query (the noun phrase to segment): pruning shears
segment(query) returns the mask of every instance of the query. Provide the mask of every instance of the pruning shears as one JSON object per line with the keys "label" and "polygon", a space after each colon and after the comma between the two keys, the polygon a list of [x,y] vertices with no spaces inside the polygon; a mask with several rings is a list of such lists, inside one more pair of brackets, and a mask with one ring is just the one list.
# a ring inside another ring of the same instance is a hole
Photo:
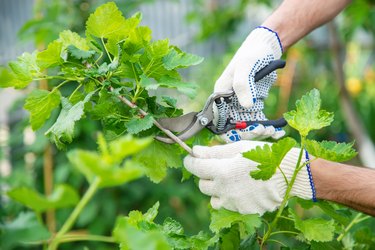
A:
{"label": "pruning shears", "polygon": [[[250,125],[259,124],[266,126],[273,126],[276,128],[281,128],[288,124],[283,117],[276,120],[254,121],[234,121],[226,117],[226,113],[219,111],[224,104],[230,104],[235,94],[232,90],[228,92],[220,92],[211,94],[208,98],[203,108],[200,112],[191,112],[178,117],[168,118],[160,118],[158,121],[164,128],[176,133],[176,136],[183,141],[186,140],[195,135],[205,127],[215,134],[222,134],[233,129],[244,129]],[[285,67],[285,61],[281,60],[275,60],[256,73],[255,77],[255,81],[258,81],[277,69]],[[161,136],[157,136],[156,139],[165,143],[171,144],[176,142],[168,137]],[[219,110],[218,114],[219,118],[217,123],[214,125],[214,113],[213,108],[214,102]]]}

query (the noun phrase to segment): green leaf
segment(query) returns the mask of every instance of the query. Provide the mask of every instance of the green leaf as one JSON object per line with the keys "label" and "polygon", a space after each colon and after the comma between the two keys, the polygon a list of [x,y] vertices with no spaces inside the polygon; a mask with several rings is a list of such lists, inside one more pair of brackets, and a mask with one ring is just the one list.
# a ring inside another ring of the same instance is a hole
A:
{"label": "green leaf", "polygon": [[11,190],[7,193],[10,198],[19,202],[33,210],[37,212],[43,212],[49,209],[54,209],[73,206],[78,203],[79,197],[76,191],[71,187],[67,185],[58,185],[50,196],[46,197],[29,188],[23,187],[15,188]]}
{"label": "green leaf", "polygon": [[62,42],[63,48],[67,48],[70,44],[71,45],[80,50],[87,51],[90,49],[90,48],[86,39],[82,37],[78,34],[69,30],[65,30],[61,32],[60,32],[58,41]]}
{"label": "green leaf", "polygon": [[165,40],[161,40],[155,41],[149,44],[150,45],[146,47],[146,52],[149,59],[154,60],[160,58],[161,58],[167,54],[169,50],[169,39],[163,39]]}
{"label": "green leaf", "polygon": [[339,143],[332,141],[326,141],[318,142],[314,140],[305,140],[304,143],[306,150],[312,155],[316,157],[332,161],[339,162],[347,161],[351,159],[357,155],[357,152],[352,148],[355,142],[349,143]]}
{"label": "green leaf", "polygon": [[87,50],[89,51],[82,50],[73,45],[69,45],[67,48],[69,55],[76,59],[80,60],[85,59],[87,59],[93,56],[96,52],[92,50]]}
{"label": "green leaf", "polygon": [[9,63],[9,67],[11,68],[17,79],[25,83],[25,85],[29,84],[33,79],[34,76],[37,77],[41,76],[42,74],[38,65],[37,66],[36,56],[36,52],[35,52],[31,54],[26,52],[19,56],[16,61],[12,61]]}
{"label": "green leaf", "polygon": [[152,127],[153,125],[153,119],[152,115],[149,114],[142,118],[134,118],[125,124],[128,133],[133,134],[137,134],[142,131],[146,130]]}
{"label": "green leaf", "polygon": [[196,85],[195,85],[191,83],[182,82],[181,80],[176,79],[172,77],[166,76],[161,77],[159,81],[157,82],[149,78],[144,75],[141,75],[140,79],[140,83],[142,87],[143,87],[147,90],[155,90],[160,87],[171,88],[178,89],[176,90],[192,98],[196,96]]}
{"label": "green leaf", "polygon": [[163,232],[167,235],[175,234],[180,235],[184,234],[184,230],[181,224],[178,222],[169,217],[168,218],[167,217],[163,223],[162,228],[163,226]]}
{"label": "green leaf", "polygon": [[167,96],[162,96],[163,103],[164,101],[166,105],[167,104],[169,107],[176,108],[177,102],[178,101],[174,98]]}
{"label": "green leaf", "polygon": [[241,240],[240,237],[240,232],[239,225],[237,224],[235,224],[231,227],[226,229],[222,231],[220,242],[219,249],[232,250],[238,250],[240,247]]}
{"label": "green leaf", "polygon": [[14,72],[3,67],[0,67],[0,87],[2,88],[13,87],[17,89],[21,89],[26,87],[28,86],[30,82],[28,81],[23,81],[17,77],[17,76]]}
{"label": "green leaf", "polygon": [[128,135],[121,137],[109,143],[109,147],[111,160],[110,162],[118,163],[122,161],[125,157],[132,155],[144,149],[151,144],[152,140],[152,138],[135,138],[129,135]]}
{"label": "green leaf", "polygon": [[325,242],[332,241],[334,235],[335,229],[335,224],[333,220],[327,220],[320,218],[315,218],[303,220],[300,219],[292,209],[289,209],[289,213],[291,218],[293,218],[295,224],[295,228],[302,232],[302,233],[307,240],[310,241]]}
{"label": "green leaf", "polygon": [[68,153],[68,158],[71,163],[83,174],[90,183],[97,177],[101,178],[100,179],[99,187],[103,188],[106,187],[122,185],[126,183],[142,177],[144,173],[143,166],[136,162],[131,160],[127,160],[120,168],[117,164],[111,164],[107,162],[101,156],[94,152],[87,151],[81,150],[75,150]]}
{"label": "green leaf", "polygon": [[166,237],[161,231],[156,229],[144,230],[139,229],[131,225],[128,221],[126,217],[118,218],[113,232],[113,236],[116,242],[120,243],[120,249],[132,249],[153,250],[157,249],[158,250],[170,250],[172,249],[169,245]]}
{"label": "green leaf", "polygon": [[144,214],[139,211],[131,211],[127,217],[122,217],[118,218],[113,232],[113,236],[116,242],[120,243],[124,249],[163,249],[172,249],[169,245],[166,237],[161,227],[153,222],[158,212],[159,202],[158,202]]}
{"label": "green leaf", "polygon": [[313,89],[296,102],[296,109],[288,112],[284,114],[284,117],[290,126],[296,129],[300,133],[302,137],[306,137],[311,130],[317,130],[321,128],[325,127],[331,124],[333,120],[333,113],[324,110],[320,110],[321,104],[320,94],[317,89]]}
{"label": "green leaf", "polygon": [[118,166],[125,158],[138,152],[139,152],[150,144],[151,140],[150,138],[134,138],[129,135],[127,135],[111,142],[107,145],[102,137],[99,137],[99,143],[101,151],[101,154],[94,152],[82,150],[74,150],[68,153],[68,159],[86,178],[91,183],[96,177],[100,177],[100,187],[105,187],[121,185],[144,176],[144,167],[138,162],[130,159],[126,159],[122,166]]}
{"label": "green leaf", "polygon": [[43,240],[48,240],[51,236],[49,232],[46,227],[40,224],[34,213],[30,212],[21,212],[15,220],[9,223],[5,224],[0,224],[0,232],[1,230],[0,239],[0,249],[12,249],[17,246]]}
{"label": "green leaf", "polygon": [[34,131],[40,128],[46,121],[50,116],[52,111],[59,106],[60,102],[60,92],[57,90],[50,92],[46,90],[34,89],[28,96],[25,103],[24,108],[30,112],[30,121],[32,128]]}
{"label": "green leaf", "polygon": [[91,14],[86,23],[86,33],[95,36],[99,38],[105,38],[112,39],[118,42],[119,41],[125,39],[129,35],[130,31],[134,29],[138,24],[140,20],[140,16],[138,15],[134,16],[126,21],[114,2],[109,2],[98,7],[93,14]]}
{"label": "green leaf", "polygon": [[63,63],[63,60],[61,56],[63,45],[62,43],[56,40],[49,44],[46,50],[42,51],[37,54],[37,62],[38,66],[42,69],[45,69],[59,65]]}
{"label": "green leaf", "polygon": [[126,40],[124,46],[125,56],[124,54],[124,59],[133,62],[132,57],[134,60],[133,54],[143,48],[147,47],[147,46],[151,40],[152,36],[151,35],[152,32],[151,29],[145,26],[139,26],[141,27],[136,27],[136,28],[129,32],[129,36]]}
{"label": "green leaf", "polygon": [[172,48],[168,54],[163,58],[163,63],[165,68],[169,70],[171,70],[177,68],[181,68],[196,65],[202,62],[203,61],[203,57],[178,51],[174,48]]}
{"label": "green leaf", "polygon": [[53,125],[46,133],[49,138],[53,140],[57,147],[61,149],[65,148],[65,143],[71,143],[74,135],[75,122],[81,119],[84,114],[84,109],[85,103],[87,103],[90,99],[94,93],[93,91],[86,96],[84,100],[79,102],[72,106],[72,105],[67,98],[62,97],[61,101],[62,105],[62,109],[59,116],[56,121]]}
{"label": "green leaf", "polygon": [[255,232],[255,228],[261,227],[260,226],[262,222],[258,214],[249,214],[245,215],[235,212],[230,211],[225,209],[221,209],[217,210],[212,209],[211,212],[211,217],[210,230],[215,233],[219,233],[222,229],[226,228],[230,228],[234,223],[242,223],[245,227],[247,234],[252,234]]}
{"label": "green leaf", "polygon": [[256,148],[242,154],[244,157],[261,164],[257,165],[258,170],[255,170],[250,172],[251,177],[257,180],[261,179],[262,180],[267,180],[271,178],[275,174],[276,170],[280,165],[283,159],[288,152],[296,145],[296,141],[289,137],[284,138],[275,143],[274,142],[270,148],[270,144],[265,144],[262,149],[259,145]]}
{"label": "green leaf", "polygon": [[147,148],[139,153],[135,156],[135,160],[136,160],[143,164],[146,168],[146,174],[153,182],[157,183],[161,181],[166,175],[167,171],[167,167],[177,168],[182,166],[181,153],[180,149],[175,145],[166,144],[158,141],[153,141]]}
{"label": "green leaf", "polygon": [[334,241],[328,242],[323,242],[325,243],[312,241],[311,244],[311,250],[331,250],[344,249],[344,248],[340,243],[335,240]]}
{"label": "green leaf", "polygon": [[159,86],[169,88],[174,88],[176,89],[183,94],[187,95],[188,97],[192,98],[196,97],[197,91],[196,93],[197,86],[191,83],[183,82],[179,80],[168,76],[164,76],[158,81]]}

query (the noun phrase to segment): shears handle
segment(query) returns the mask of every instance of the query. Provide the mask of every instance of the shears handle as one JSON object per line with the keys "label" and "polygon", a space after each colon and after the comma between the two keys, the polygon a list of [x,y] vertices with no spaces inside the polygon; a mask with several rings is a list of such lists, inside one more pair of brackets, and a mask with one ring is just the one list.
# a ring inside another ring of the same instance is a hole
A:
{"label": "shears handle", "polygon": [[[219,98],[215,99],[216,106],[218,107],[218,113],[219,117],[217,127],[215,127],[212,123],[207,126],[207,128],[216,134],[221,134],[233,129],[244,129],[249,126],[257,124],[261,124],[265,126],[274,126],[275,128],[279,128],[283,127],[287,125],[287,123],[283,117],[277,120],[257,121],[237,121],[233,122],[227,120],[227,115],[225,111],[220,109],[225,106],[223,102],[230,103],[232,97],[225,97],[223,98]],[[271,73],[277,69],[284,68],[286,63],[284,60],[278,59],[280,60],[275,60],[270,63],[255,74],[255,82],[260,80]]]}
{"label": "shears handle", "polygon": [[271,62],[266,66],[256,73],[254,79],[255,77],[255,81],[259,81],[260,80],[277,69],[284,68],[286,64],[287,63],[283,60],[279,59]]}

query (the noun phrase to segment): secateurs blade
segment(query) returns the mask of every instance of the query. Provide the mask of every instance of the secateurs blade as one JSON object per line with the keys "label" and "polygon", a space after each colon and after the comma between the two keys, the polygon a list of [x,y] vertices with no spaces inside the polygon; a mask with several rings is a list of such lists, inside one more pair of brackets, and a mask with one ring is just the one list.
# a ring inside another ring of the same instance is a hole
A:
{"label": "secateurs blade", "polygon": [[[218,108],[224,103],[230,103],[235,94],[233,91],[228,92],[219,92],[211,94],[207,100],[203,108],[200,112],[191,112],[178,117],[158,119],[158,122],[165,128],[178,134],[175,135],[182,140],[186,140],[195,135],[205,127],[215,134],[222,134],[233,129],[244,129],[250,125],[259,124],[266,126],[273,126],[276,128],[284,127],[287,123],[283,117],[277,120],[253,121],[234,121],[225,117],[222,120],[226,121],[221,124],[213,124],[214,116],[213,105],[216,104]],[[285,67],[285,61],[281,60],[275,60],[255,74],[255,81],[258,81],[277,69]],[[155,139],[167,143],[174,143],[176,142],[168,137],[158,136]]]}

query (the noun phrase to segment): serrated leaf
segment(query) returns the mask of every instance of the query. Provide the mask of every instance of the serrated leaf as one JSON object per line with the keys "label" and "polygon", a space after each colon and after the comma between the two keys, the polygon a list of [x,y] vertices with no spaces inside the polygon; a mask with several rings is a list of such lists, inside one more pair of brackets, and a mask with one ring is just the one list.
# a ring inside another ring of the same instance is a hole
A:
{"label": "serrated leaf", "polygon": [[80,50],[86,51],[90,49],[90,48],[86,39],[82,37],[78,34],[69,30],[65,30],[61,32],[60,31],[59,38],[58,42],[59,40],[62,44],[64,49],[70,45],[72,45]]}
{"label": "serrated leaf", "polygon": [[159,203],[158,201],[154,206],[149,209],[144,215],[139,211],[131,211],[128,216],[118,218],[116,222],[113,234],[115,241],[124,245],[130,249],[172,249],[169,245],[166,237],[160,226],[152,222],[158,213]]}
{"label": "serrated leaf", "polygon": [[2,88],[13,87],[17,89],[21,89],[26,87],[28,86],[30,82],[28,81],[23,81],[19,79],[15,73],[12,73],[14,72],[3,67],[0,67],[0,87]]}
{"label": "serrated leaf", "polygon": [[60,92],[57,90],[50,92],[46,90],[36,89],[31,92],[27,98],[25,102],[24,108],[30,112],[30,121],[32,128],[34,131],[40,128],[50,116],[52,111],[59,106],[60,102]]}
{"label": "serrated leaf", "polygon": [[49,209],[54,209],[73,206],[78,203],[79,197],[76,191],[71,187],[67,185],[58,185],[55,189],[51,195],[47,197],[29,188],[23,187],[15,188],[7,192],[7,195],[14,200],[19,202],[33,210],[39,212],[43,212]]}
{"label": "serrated leaf", "polygon": [[178,222],[169,217],[165,219],[162,226],[163,228],[163,232],[168,235],[175,234],[180,235],[184,234],[184,230],[181,224]]}
{"label": "serrated leaf", "polygon": [[163,58],[163,63],[165,68],[169,70],[171,70],[177,68],[181,68],[196,65],[202,62],[203,61],[203,57],[183,52],[177,51],[176,49],[172,48],[168,54]]}
{"label": "serrated leaf", "polygon": [[259,163],[256,167],[260,170],[255,170],[250,172],[251,177],[258,180],[267,180],[271,178],[275,174],[276,170],[280,165],[283,159],[288,152],[296,145],[296,141],[289,137],[287,137],[275,143],[273,143],[271,147],[269,144],[265,144],[262,149],[259,145],[256,148],[242,154],[246,158]]}
{"label": "serrated leaf", "polygon": [[9,70],[3,67],[1,67],[0,70],[0,87],[3,88],[11,87],[15,86],[14,78],[15,79],[14,73],[13,73]]}
{"label": "serrated leaf", "polygon": [[93,56],[96,52],[92,50],[87,50],[89,51],[82,50],[73,45],[69,45],[67,48],[68,54],[74,58],[79,60],[86,59],[87,59]]}
{"label": "serrated leaf", "polygon": [[52,126],[46,133],[46,136],[53,140],[57,147],[61,149],[65,148],[65,143],[71,143],[73,139],[74,133],[75,122],[81,119],[84,114],[84,109],[85,103],[87,103],[90,99],[94,93],[93,91],[87,95],[83,101],[80,101],[73,106],[66,97],[61,97],[62,109],[59,116],[56,121]]}
{"label": "serrated leaf", "polygon": [[130,31],[134,29],[138,25],[139,21],[139,16],[136,16],[130,19],[126,20],[118,9],[114,2],[109,2],[98,7],[93,14],[91,14],[86,23],[86,33],[95,36],[99,38],[105,38],[112,39],[118,42],[118,41],[122,40],[128,36]]}
{"label": "serrated leaf", "polygon": [[42,51],[37,54],[37,62],[38,66],[42,69],[46,69],[55,66],[59,65],[63,63],[63,60],[61,56],[63,45],[62,43],[56,40],[49,44],[46,50]]}
{"label": "serrated leaf", "polygon": [[134,226],[129,223],[126,217],[122,217],[117,219],[113,233],[113,237],[117,243],[121,244],[121,249],[132,249],[153,250],[157,249],[158,250],[169,250],[173,249],[169,246],[166,236],[159,230],[153,228],[149,230],[141,230]]}
{"label": "serrated leaf", "polygon": [[183,94],[187,95],[188,97],[193,98],[195,97],[197,93],[196,90],[197,88],[195,84],[184,82],[179,80],[168,76],[165,76],[161,78],[158,83],[161,87],[171,88],[175,88],[176,89]]}
{"label": "serrated leaf", "polygon": [[212,208],[211,213],[211,217],[210,230],[215,233],[219,233],[221,229],[229,228],[231,227],[233,223],[243,223],[245,226],[247,233],[248,234],[252,234],[255,232],[255,228],[258,228],[261,224],[262,223],[260,218],[258,214],[249,214],[245,215],[235,212],[224,209],[214,210]]}
{"label": "serrated leaf", "polygon": [[135,59],[133,54],[143,48],[147,47],[147,46],[151,40],[152,36],[151,35],[152,32],[150,28],[145,26],[139,26],[129,32],[129,36],[126,40],[124,45],[124,49],[125,53],[123,60],[131,60],[129,61],[134,62],[136,61],[130,59]]}
{"label": "serrated leaf", "polygon": [[18,80],[25,83],[24,84],[25,86],[30,83],[35,75],[36,77],[41,75],[40,69],[37,64],[36,59],[36,52],[32,53],[32,54],[26,52],[19,56],[16,61],[10,61],[9,66],[12,70]]}
{"label": "serrated leaf", "polygon": [[129,135],[127,135],[110,142],[109,145],[109,151],[111,159],[111,162],[118,163],[122,161],[125,157],[132,155],[144,149],[151,144],[152,140],[151,138],[135,138]]}
{"label": "serrated leaf", "polygon": [[176,108],[177,102],[178,101],[174,98],[167,96],[162,96],[162,99],[165,103],[166,104],[171,107],[174,108]]}
{"label": "serrated leaf", "polygon": [[33,242],[44,240],[48,240],[51,236],[49,232],[45,226],[40,224],[34,213],[30,212],[21,212],[15,220],[9,223],[5,224],[0,224],[0,232],[1,230],[0,239],[0,249],[14,249],[14,247]]}
{"label": "serrated leaf", "polygon": [[333,119],[333,113],[324,110],[320,110],[321,104],[320,94],[317,89],[313,89],[301,98],[301,99],[296,101],[296,109],[288,112],[284,114],[284,117],[290,126],[296,129],[302,135],[300,136],[306,137],[310,131],[319,129],[328,126],[332,123]]}
{"label": "serrated leaf", "polygon": [[137,134],[142,131],[146,130],[152,127],[153,125],[153,119],[152,115],[149,114],[142,118],[134,118],[125,124],[128,133],[133,134]]}
{"label": "serrated leaf", "polygon": [[151,43],[146,47],[146,51],[148,58],[154,60],[160,58],[161,58],[167,54],[169,50],[169,39],[166,39],[162,40],[158,40]]}
{"label": "serrated leaf", "polygon": [[182,161],[180,155],[180,149],[175,145],[166,144],[158,141],[153,141],[147,148],[139,153],[135,156],[135,160],[136,160],[143,164],[146,168],[146,174],[151,180],[156,183],[160,182],[166,175],[168,167],[177,168],[182,166]]}
{"label": "serrated leaf", "polygon": [[293,218],[295,224],[295,228],[302,232],[302,233],[307,240],[310,241],[325,242],[332,241],[334,235],[335,229],[335,224],[333,220],[327,220],[320,218],[315,218],[303,220],[300,219],[292,209],[289,209],[289,213],[291,218]]}
{"label": "serrated leaf", "polygon": [[355,142],[349,143],[339,143],[332,141],[326,141],[318,142],[314,140],[305,140],[304,145],[306,149],[309,153],[315,157],[324,159],[336,162],[340,162],[347,161],[351,159],[357,155],[357,152],[352,148]]}

